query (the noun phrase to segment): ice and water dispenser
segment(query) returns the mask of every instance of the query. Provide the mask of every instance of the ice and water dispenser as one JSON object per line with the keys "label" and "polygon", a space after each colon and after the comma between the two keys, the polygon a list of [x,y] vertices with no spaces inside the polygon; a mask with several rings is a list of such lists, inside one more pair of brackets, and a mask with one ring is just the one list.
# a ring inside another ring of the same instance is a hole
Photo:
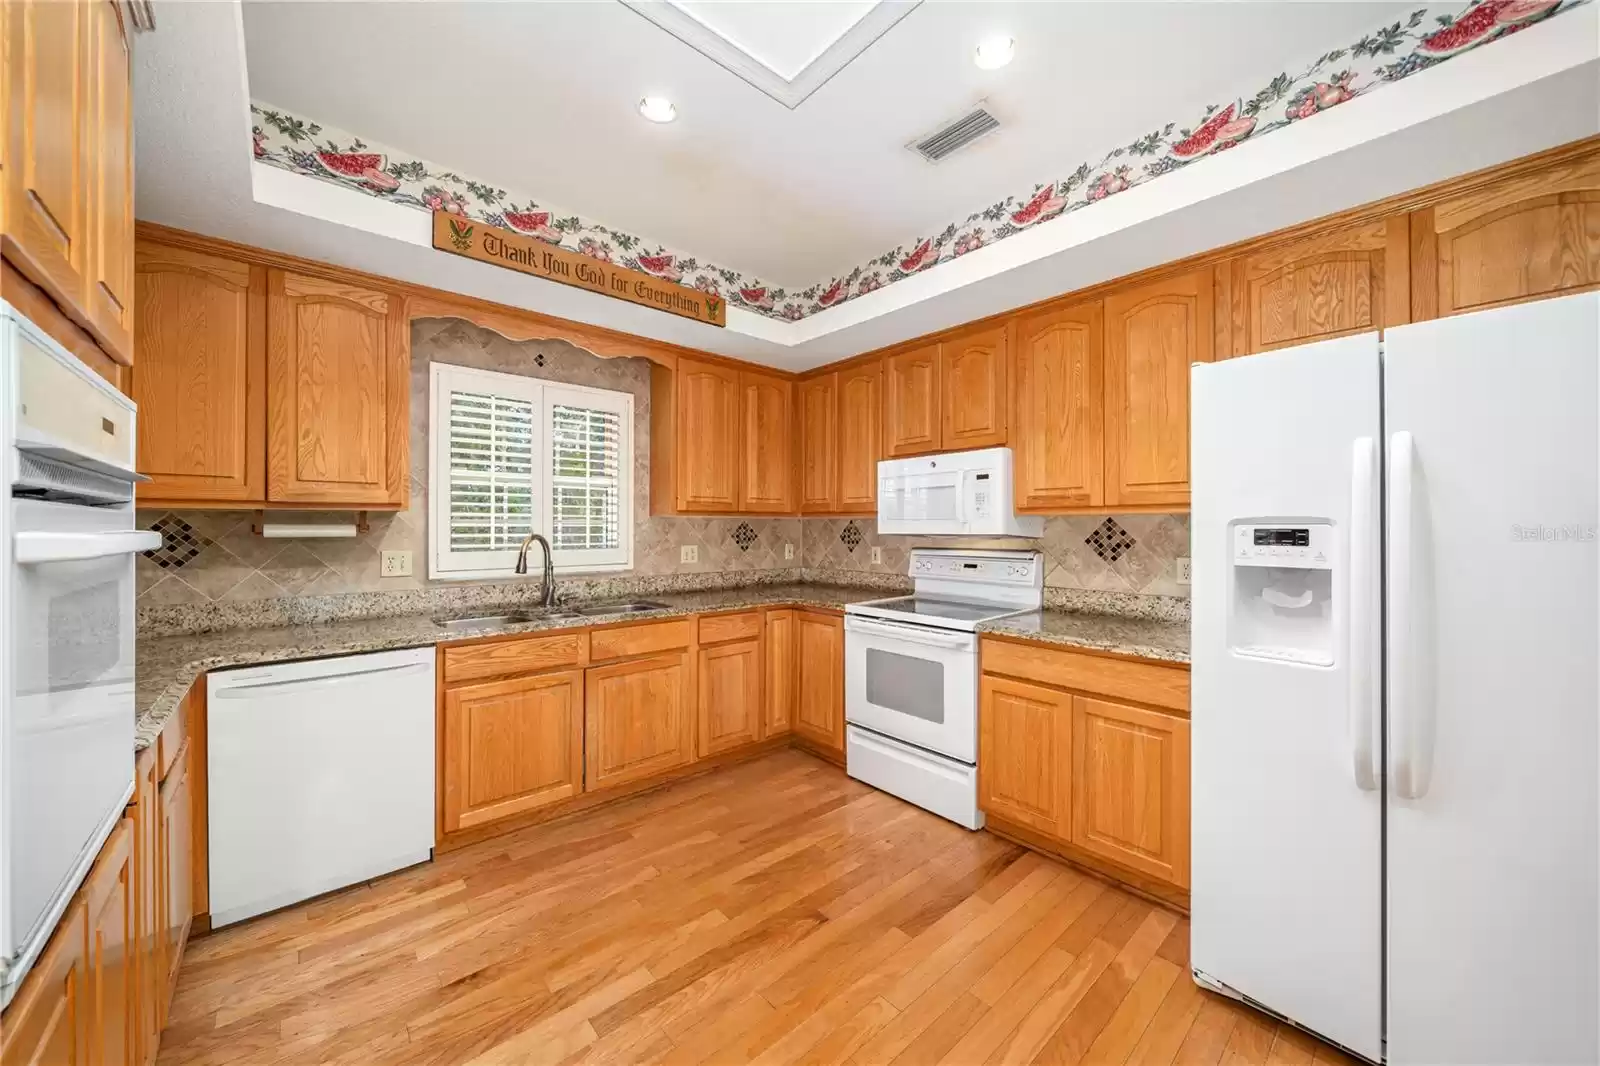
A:
{"label": "ice and water dispenser", "polygon": [[1314,665],[1331,665],[1334,660],[1334,528],[1330,522],[1313,520],[1271,523],[1238,522],[1233,525],[1232,580],[1228,633],[1230,648],[1239,655]]}

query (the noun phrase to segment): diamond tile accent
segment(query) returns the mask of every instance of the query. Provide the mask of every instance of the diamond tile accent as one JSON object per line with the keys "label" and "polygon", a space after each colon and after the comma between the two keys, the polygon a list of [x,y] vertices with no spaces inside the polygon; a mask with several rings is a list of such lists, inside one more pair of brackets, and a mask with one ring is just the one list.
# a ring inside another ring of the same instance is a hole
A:
{"label": "diamond tile accent", "polygon": [[860,529],[854,521],[848,521],[839,534],[839,539],[848,552],[853,553],[863,539],[863,535]]}
{"label": "diamond tile accent", "polygon": [[187,522],[173,514],[165,514],[149,527],[153,531],[160,533],[163,539],[160,547],[148,550],[141,554],[163,569],[181,569],[197,558],[203,550],[213,543]]}
{"label": "diamond tile accent", "polygon": [[748,552],[758,539],[758,533],[746,522],[742,522],[733,530],[732,539],[742,552]]}
{"label": "diamond tile accent", "polygon": [[541,368],[546,367],[546,357],[542,352],[535,355],[534,361],[535,365]]}
{"label": "diamond tile accent", "polygon": [[1135,546],[1136,542],[1132,535],[1111,517],[1108,517],[1085,538],[1085,542],[1100,558],[1109,563],[1118,560]]}

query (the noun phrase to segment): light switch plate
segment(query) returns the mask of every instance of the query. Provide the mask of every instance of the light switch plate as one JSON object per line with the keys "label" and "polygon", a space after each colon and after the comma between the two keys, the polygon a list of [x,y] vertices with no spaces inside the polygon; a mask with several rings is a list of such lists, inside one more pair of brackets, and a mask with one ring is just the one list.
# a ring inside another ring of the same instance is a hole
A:
{"label": "light switch plate", "polygon": [[1183,585],[1189,585],[1191,582],[1191,557],[1180,557],[1176,562],[1176,579],[1178,584]]}
{"label": "light switch plate", "polygon": [[792,560],[794,557],[794,546],[791,542],[784,545],[784,556],[785,560]]}
{"label": "light switch plate", "polygon": [[870,551],[871,563],[878,564],[882,564],[882,549],[878,546],[873,546]]}
{"label": "light switch plate", "polygon": [[698,545],[683,545],[680,549],[680,563],[698,563]]}
{"label": "light switch plate", "polygon": [[381,577],[398,577],[411,576],[413,572],[412,551],[387,550],[380,552]]}

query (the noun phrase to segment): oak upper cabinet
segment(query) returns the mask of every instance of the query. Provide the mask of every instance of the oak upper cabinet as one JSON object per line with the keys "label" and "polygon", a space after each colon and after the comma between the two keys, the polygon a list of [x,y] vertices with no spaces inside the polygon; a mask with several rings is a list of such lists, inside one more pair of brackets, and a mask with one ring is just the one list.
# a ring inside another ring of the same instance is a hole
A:
{"label": "oak upper cabinet", "polygon": [[764,714],[763,667],[763,642],[758,637],[699,648],[697,687],[698,751],[700,757],[706,757],[760,740]]}
{"label": "oak upper cabinet", "polygon": [[654,514],[732,512],[739,508],[741,471],[746,460],[742,445],[744,406],[739,372],[729,366],[679,357],[675,369],[655,368],[652,373],[651,421],[652,453],[651,457],[652,507]]}
{"label": "oak upper cabinet", "polygon": [[1072,696],[1056,689],[984,674],[980,683],[980,730],[978,752],[979,806],[987,813],[1063,840],[1070,838]]}
{"label": "oak upper cabinet", "polygon": [[738,510],[742,513],[791,513],[795,511],[794,482],[793,386],[791,380],[741,371],[738,375],[742,424],[742,438],[738,484]]}
{"label": "oak upper cabinet", "polygon": [[843,623],[840,617],[819,612],[799,611],[797,615],[799,671],[799,683],[793,725],[796,734],[818,746],[843,756],[844,746],[843,681]]}
{"label": "oak upper cabinet", "polygon": [[90,138],[88,211],[89,267],[85,299],[91,327],[110,352],[127,364],[133,362],[134,298],[134,160],[129,35],[120,6],[107,0],[95,0],[87,11],[89,56],[86,68],[89,88],[86,119]]}
{"label": "oak upper cabinet", "polygon": [[583,786],[584,677],[582,670],[570,669],[446,688],[444,696],[442,817],[444,833],[473,828],[578,796]]}
{"label": "oak upper cabinet", "polygon": [[935,344],[885,357],[884,449],[887,457],[909,456],[938,450],[941,446],[941,368],[940,345]]}
{"label": "oak upper cabinet", "polygon": [[1410,217],[1413,248],[1413,318],[1421,320],[1600,287],[1600,150],[1544,166],[1535,171],[1506,178],[1417,211]]}
{"label": "oak upper cabinet", "polygon": [[107,840],[83,885],[87,924],[86,989],[92,1009],[88,1017],[87,1060],[96,1066],[134,1066],[140,1045],[136,951],[137,947],[133,818],[124,818]]}
{"label": "oak upper cabinet", "polygon": [[1407,216],[1398,215],[1285,242],[1275,242],[1221,264],[1216,271],[1217,358],[1246,355],[1406,323],[1410,313],[1409,229]]}
{"label": "oak upper cabinet", "polygon": [[1190,772],[1189,723],[1187,719],[1109,700],[1075,696],[1072,701],[1072,842],[1080,848],[1183,889],[1189,886]]}
{"label": "oak upper cabinet", "polygon": [[404,507],[410,493],[407,460],[409,433],[409,325],[401,297],[348,284],[275,270],[268,270],[267,391],[267,488],[270,501],[355,506]]}
{"label": "oak upper cabinet", "polygon": [[837,496],[833,510],[838,513],[876,513],[877,462],[882,458],[882,361],[873,361],[837,371],[837,407],[838,421]]}
{"label": "oak upper cabinet", "polygon": [[1212,272],[1209,268],[1114,292],[1105,298],[1105,468],[1104,505],[1188,507],[1189,500],[1189,376],[1192,362],[1210,362],[1214,346]]}
{"label": "oak upper cabinet", "polygon": [[764,677],[764,707],[761,734],[764,738],[789,733],[794,719],[799,677],[798,611],[792,607],[766,611],[764,638],[766,659]]}
{"label": "oak upper cabinet", "polygon": [[29,972],[20,991],[6,1009],[0,1032],[0,1064],[11,1066],[90,1066],[90,1027],[94,1013],[88,963],[87,908],[83,894],[69,904],[47,946]]}
{"label": "oak upper cabinet", "polygon": [[133,397],[139,406],[138,469],[152,480],[137,486],[141,501],[264,501],[266,270],[238,261],[141,240],[137,258],[136,337],[141,359],[133,377]]}
{"label": "oak upper cabinet", "polygon": [[1002,325],[967,332],[945,339],[940,345],[941,432],[939,445],[942,450],[965,450],[1000,446],[1007,443],[1010,402],[1007,327]]}
{"label": "oak upper cabinet", "polygon": [[157,918],[161,922],[163,971],[158,977],[163,1006],[161,1021],[165,1025],[165,1012],[189,934],[192,916],[193,855],[191,846],[193,818],[189,768],[190,752],[185,744],[160,785],[158,797],[161,824],[159,844],[163,861],[160,885],[161,910]]}
{"label": "oak upper cabinet", "polygon": [[586,767],[585,790],[590,792],[623,784],[691,763],[695,757],[695,714],[689,652],[675,651],[590,668],[586,675],[585,708],[586,731],[585,746]]}
{"label": "oak upper cabinet", "polygon": [[838,506],[838,372],[800,381],[798,388],[798,416],[801,430],[800,503],[803,512],[830,513]]}
{"label": "oak upper cabinet", "polygon": [[1015,324],[1015,431],[1012,435],[1015,467],[1015,505],[1020,510],[1057,510],[1101,505],[1104,498],[1103,426],[1104,419],[1102,303],[1094,302],[1020,317]]}

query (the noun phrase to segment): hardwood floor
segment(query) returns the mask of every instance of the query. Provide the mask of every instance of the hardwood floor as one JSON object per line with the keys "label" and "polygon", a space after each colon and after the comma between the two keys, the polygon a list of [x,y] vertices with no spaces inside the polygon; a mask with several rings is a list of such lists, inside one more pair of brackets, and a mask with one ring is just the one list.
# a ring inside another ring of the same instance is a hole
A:
{"label": "hardwood floor", "polygon": [[1077,871],[981,832],[973,834],[847,778],[840,770],[796,751],[784,751],[609,807],[465,848],[428,864],[191,942],[161,1048],[161,1066],[184,1064],[724,1063],[1351,1063],[1338,1052],[1192,984],[1187,965],[1188,924],[1178,916]]}

